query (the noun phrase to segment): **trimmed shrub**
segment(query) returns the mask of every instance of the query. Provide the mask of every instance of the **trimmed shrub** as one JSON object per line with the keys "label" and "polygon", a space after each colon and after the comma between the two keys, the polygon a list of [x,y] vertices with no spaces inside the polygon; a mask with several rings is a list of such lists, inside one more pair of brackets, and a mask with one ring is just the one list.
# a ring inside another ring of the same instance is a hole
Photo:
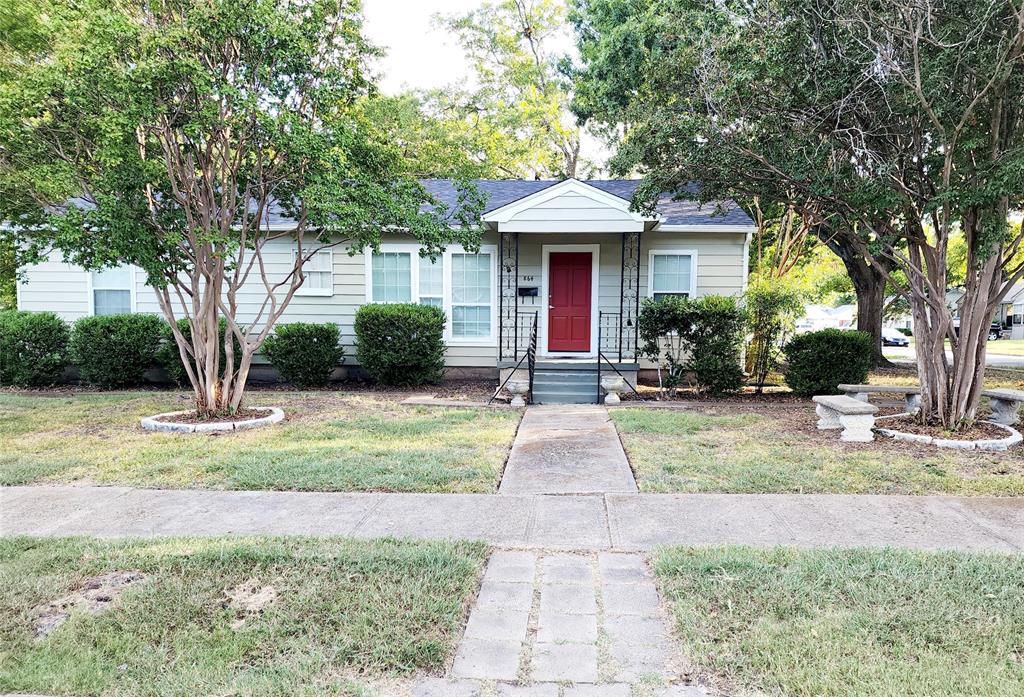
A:
{"label": "trimmed shrub", "polygon": [[798,335],[788,342],[784,349],[789,365],[785,376],[786,382],[795,393],[806,395],[839,394],[838,384],[864,384],[875,359],[874,341],[869,333],[831,328]]}
{"label": "trimmed shrub", "polygon": [[144,372],[156,364],[156,353],[160,346],[164,323],[159,317],[149,314],[121,314],[105,316],[84,317],[75,322],[71,332],[70,349],[73,362],[77,365],[81,379],[88,383],[104,387],[114,387],[142,383]]}
{"label": "trimmed shrub", "polygon": [[716,395],[737,391],[743,386],[744,376],[741,364],[741,354],[746,314],[733,297],[711,295],[694,300],[670,296],[659,300],[647,299],[643,302],[638,320],[638,329],[642,354],[658,362],[660,370],[664,370],[661,383],[669,389],[681,383],[686,372],[692,373],[700,390]]}
{"label": "trimmed shrub", "polygon": [[[177,343],[174,338],[170,325],[164,321],[161,327],[161,343],[156,355],[157,362],[164,368],[170,380],[178,384],[186,384],[188,380],[187,373],[181,359]],[[227,330],[227,320],[221,316],[219,320],[219,335],[221,378],[226,364],[226,354],[224,346],[224,337]],[[177,321],[178,329],[186,336],[190,336],[190,326],[187,318],[182,318]],[[239,358],[241,354],[241,346],[237,339],[232,335],[234,342],[235,367],[237,368]]]}
{"label": "trimmed shrub", "polygon": [[286,381],[300,387],[319,386],[327,384],[334,369],[341,362],[345,352],[339,344],[340,336],[339,327],[332,323],[291,323],[277,326],[273,334],[264,341],[263,350],[273,366]]}
{"label": "trimmed shrub", "polygon": [[53,312],[32,312],[11,310],[0,312],[0,385],[11,385],[23,387],[31,387],[51,385],[59,380],[68,362],[69,329],[67,324]]}
{"label": "trimmed shrub", "polygon": [[699,389],[716,396],[738,391],[744,386],[744,374],[742,364],[742,352],[746,314],[733,297],[710,295],[691,302],[691,325],[689,329],[690,354],[687,363],[688,369],[693,370]]}
{"label": "trimmed shrub", "polygon": [[361,307],[357,312],[354,325],[357,343],[357,355],[360,365],[375,380],[384,385],[412,386],[439,381],[443,378],[445,313],[437,307],[414,304],[369,304]]}

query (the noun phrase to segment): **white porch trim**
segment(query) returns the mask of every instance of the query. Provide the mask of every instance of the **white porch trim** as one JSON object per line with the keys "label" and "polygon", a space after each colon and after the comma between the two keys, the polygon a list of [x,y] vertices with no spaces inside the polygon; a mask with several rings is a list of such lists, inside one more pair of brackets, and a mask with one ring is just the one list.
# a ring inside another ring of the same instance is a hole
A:
{"label": "white porch trim", "polygon": [[[482,222],[496,225],[499,230],[527,233],[536,232],[622,232],[643,231],[659,221],[659,217],[645,217],[631,210],[629,201],[575,179],[568,179],[531,194],[482,215]],[[615,220],[566,220],[553,219],[544,225],[535,220],[515,221],[517,216],[535,207],[557,198],[568,195],[586,198],[615,213]]]}
{"label": "white porch trim", "polygon": [[[538,356],[545,358],[597,358],[597,344],[599,301],[600,244],[542,244],[541,305],[538,327]],[[550,306],[549,288],[550,254],[552,252],[591,252],[592,259],[591,278],[591,317],[590,350],[582,354],[567,352],[550,352],[548,348],[548,318]]]}

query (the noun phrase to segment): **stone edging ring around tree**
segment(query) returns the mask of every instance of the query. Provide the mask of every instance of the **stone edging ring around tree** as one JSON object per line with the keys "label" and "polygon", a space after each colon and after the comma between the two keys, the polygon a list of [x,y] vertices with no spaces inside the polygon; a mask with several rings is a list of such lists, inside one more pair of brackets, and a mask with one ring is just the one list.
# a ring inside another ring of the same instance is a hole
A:
{"label": "stone edging ring around tree", "polygon": [[228,432],[238,430],[245,430],[267,426],[280,422],[284,419],[284,413],[281,408],[273,407],[258,407],[253,409],[269,412],[267,416],[237,421],[222,421],[189,423],[161,420],[168,418],[193,413],[193,410],[176,411],[159,414],[141,419],[141,425],[144,430],[163,432],[196,433]]}
{"label": "stone edging ring around tree", "polygon": [[[875,431],[884,436],[893,438],[900,441],[930,444],[937,447],[963,450],[1004,451],[1024,440],[1024,436],[1013,427],[993,421],[985,420],[981,422],[1000,428],[1010,435],[1001,439],[961,440],[963,439],[945,439],[919,434],[908,433],[882,427],[876,427]],[[910,414],[897,414],[890,416],[878,417],[876,421],[906,416]]]}

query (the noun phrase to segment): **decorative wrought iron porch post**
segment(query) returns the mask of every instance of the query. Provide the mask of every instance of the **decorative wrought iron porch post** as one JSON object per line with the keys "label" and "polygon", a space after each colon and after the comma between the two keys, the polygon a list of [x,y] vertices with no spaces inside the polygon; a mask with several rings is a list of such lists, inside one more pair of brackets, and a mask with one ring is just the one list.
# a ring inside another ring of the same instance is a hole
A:
{"label": "decorative wrought iron porch post", "polygon": [[641,232],[623,232],[622,237],[622,248],[620,282],[619,362],[623,360],[624,355],[636,360],[638,342],[638,327],[637,322],[639,313],[641,270]]}
{"label": "decorative wrought iron porch post", "polygon": [[519,233],[501,232],[499,236],[499,360],[509,359],[516,360],[518,351],[518,292],[519,258]]}

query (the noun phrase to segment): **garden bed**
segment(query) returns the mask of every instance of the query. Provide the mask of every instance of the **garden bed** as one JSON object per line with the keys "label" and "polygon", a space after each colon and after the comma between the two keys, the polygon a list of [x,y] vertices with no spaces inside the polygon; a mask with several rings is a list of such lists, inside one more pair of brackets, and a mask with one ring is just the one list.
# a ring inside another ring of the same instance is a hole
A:
{"label": "garden bed", "polygon": [[141,427],[146,431],[191,433],[211,433],[253,429],[271,425],[284,420],[284,411],[276,407],[257,407],[240,410],[232,415],[204,416],[193,410],[184,410],[163,413],[141,419]]}
{"label": "garden bed", "polygon": [[954,432],[937,425],[922,424],[910,415],[898,414],[891,417],[883,417],[876,419],[875,430],[882,435],[903,442],[912,442],[936,447],[963,450],[1004,451],[1018,444],[1024,439],[1019,431],[1010,426],[983,421],[978,421],[969,428]]}

